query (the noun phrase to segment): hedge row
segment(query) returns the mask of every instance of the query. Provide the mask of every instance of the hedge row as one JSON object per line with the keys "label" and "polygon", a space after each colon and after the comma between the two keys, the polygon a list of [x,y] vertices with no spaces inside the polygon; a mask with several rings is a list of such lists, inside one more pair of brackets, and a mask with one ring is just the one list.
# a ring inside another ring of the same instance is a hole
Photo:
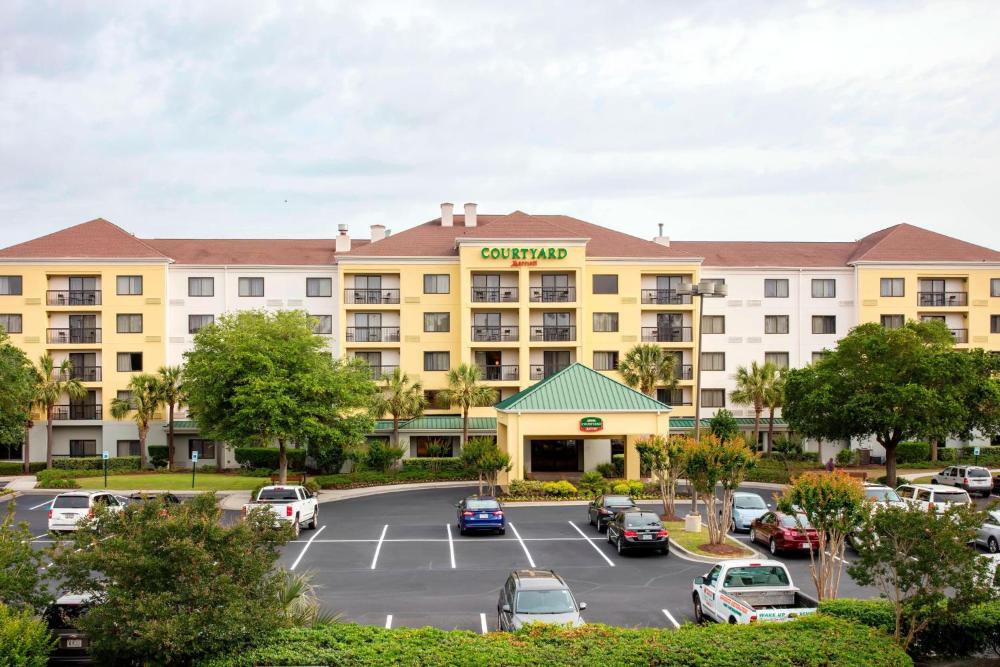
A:
{"label": "hedge row", "polygon": [[[235,460],[246,469],[256,469],[265,468],[275,470],[279,467],[280,454],[277,447],[239,447],[234,450]],[[301,471],[305,469],[306,450],[288,448],[286,452],[289,470]]]}
{"label": "hedge row", "polygon": [[[23,463],[16,461],[2,461],[0,464],[0,474],[5,475],[15,475],[22,474],[23,468]],[[29,469],[31,473],[36,473],[41,470],[44,470],[46,466],[46,462],[29,462]]]}
{"label": "hedge row", "polygon": [[441,472],[445,471],[457,474],[470,474],[465,464],[460,457],[419,457],[415,458],[408,458],[402,459],[402,471],[418,471]]}
{"label": "hedge row", "polygon": [[[83,470],[104,472],[104,460],[100,457],[59,457],[53,459],[52,468],[56,470]],[[108,458],[107,462],[109,471],[138,471],[140,467],[140,457],[134,456]]]}
{"label": "hedge row", "polygon": [[910,658],[876,630],[830,617],[813,616],[782,624],[684,626],[678,630],[616,628],[594,624],[575,629],[535,626],[516,633],[490,633],[484,636],[461,630],[445,631],[432,628],[387,630],[375,627],[344,624],[278,631],[266,644],[203,663],[208,667],[236,667],[262,665],[396,665],[496,667],[508,665],[558,667],[597,666],[684,666],[743,667],[753,665],[812,667],[835,665],[839,667],[913,667]]}
{"label": "hedge row", "polygon": [[460,472],[443,471],[436,473],[420,470],[403,470],[385,472],[375,471],[362,471],[329,475],[324,475],[313,478],[320,487],[326,489],[360,488],[372,486],[419,482],[468,480],[475,479],[475,475],[466,471]]}
{"label": "hedge row", "polygon": [[746,481],[784,484],[789,483],[790,479],[808,470],[820,470],[823,468],[817,464],[805,462],[787,462],[787,469],[785,463],[776,459],[766,458],[761,458],[753,469],[747,474]]}
{"label": "hedge row", "polygon": [[[968,464],[973,464],[976,460],[973,447],[949,448],[940,447],[938,451],[940,462],[955,462],[959,453],[961,462]],[[979,464],[988,465],[1000,464],[1000,446],[980,446]]]}

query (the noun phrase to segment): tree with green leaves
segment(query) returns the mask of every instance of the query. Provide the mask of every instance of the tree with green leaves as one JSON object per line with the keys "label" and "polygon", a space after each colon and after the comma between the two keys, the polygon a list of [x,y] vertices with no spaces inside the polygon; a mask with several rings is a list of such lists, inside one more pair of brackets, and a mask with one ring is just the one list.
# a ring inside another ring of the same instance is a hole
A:
{"label": "tree with green leaves", "polygon": [[0,600],[13,610],[29,610],[34,613],[40,613],[52,599],[42,579],[44,552],[32,548],[33,537],[28,523],[15,521],[16,500],[12,499],[7,504],[6,512],[0,523]]}
{"label": "tree with green leaves", "polygon": [[388,414],[392,417],[393,425],[393,444],[399,446],[399,424],[401,420],[413,419],[421,416],[427,404],[422,385],[419,381],[412,381],[408,374],[397,367],[389,374],[383,375],[379,388],[381,392],[375,395],[373,411],[376,415],[381,416]]}
{"label": "tree with green leaves", "polygon": [[899,328],[887,329],[876,323],[861,324],[838,342],[837,347],[808,367],[787,371],[784,415],[798,432],[830,440],[874,438],[885,451],[888,485],[896,485],[896,449],[900,442],[924,438],[932,434],[953,434],[969,438],[973,429],[983,430],[989,436],[997,425],[996,407],[1000,401],[1000,389],[993,365],[976,368],[985,361],[982,354],[955,350],[953,336],[941,322],[910,322]]}
{"label": "tree with green leaves", "polygon": [[147,465],[147,457],[146,444],[151,422],[155,418],[163,403],[163,394],[161,384],[156,376],[150,374],[141,373],[132,376],[127,386],[128,397],[117,397],[111,400],[110,409],[112,417],[117,420],[122,420],[131,415],[138,432],[140,447],[140,469],[145,469]]}
{"label": "tree with green leaves", "polygon": [[324,340],[313,333],[313,319],[303,311],[270,312],[251,310],[222,316],[213,326],[201,329],[195,336],[194,348],[185,354],[184,387],[190,412],[203,436],[226,443],[251,443],[268,446],[276,441],[279,449],[279,477],[281,484],[287,481],[287,444],[292,443],[326,442],[345,433],[370,432],[375,427],[370,409],[376,390],[367,365],[361,360],[334,360]]}
{"label": "tree with green leaves", "polygon": [[72,363],[67,359],[63,360],[57,368],[52,357],[47,353],[40,357],[37,365],[34,369],[35,377],[35,391],[33,403],[46,416],[46,468],[52,468],[54,438],[53,433],[53,418],[55,408],[65,395],[70,399],[83,399],[87,394],[87,390],[83,386],[79,379],[73,377],[72,370]]}
{"label": "tree with green leaves", "polygon": [[778,506],[781,511],[806,520],[802,526],[811,525],[817,530],[818,549],[815,555],[810,549],[810,572],[820,601],[837,598],[845,563],[844,555],[847,539],[867,518],[867,509],[863,487],[860,481],[841,472],[831,474],[808,472],[796,478],[779,499]]}
{"label": "tree with green leaves", "polygon": [[628,350],[619,362],[618,370],[626,384],[649,396],[654,397],[658,386],[662,386],[669,390],[673,389],[677,386],[676,371],[676,356],[657,344],[638,344]]}
{"label": "tree with green leaves", "polygon": [[729,441],[734,439],[740,435],[739,425],[732,413],[728,410],[723,408],[718,410],[714,416],[709,421],[710,432],[723,441]]}
{"label": "tree with green leaves", "polygon": [[784,371],[775,367],[775,371],[766,395],[764,403],[768,410],[769,423],[768,424],[767,448],[769,452],[773,449],[774,428],[775,414],[776,410],[783,407],[786,376]]}
{"label": "tree with green leaves", "polygon": [[6,332],[0,327],[0,443],[14,443],[20,441],[24,443],[22,451],[25,474],[30,473],[30,444],[28,436],[32,405],[36,390],[36,376],[30,361],[22,350],[12,344]]}
{"label": "tree with green leaves", "polygon": [[757,448],[760,441],[760,417],[766,404],[776,375],[777,369],[771,362],[766,362],[762,365],[755,361],[748,367],[742,366],[737,369],[735,390],[731,394],[732,401],[737,405],[751,406],[754,411],[754,430],[753,449]]}
{"label": "tree with green leaves", "polygon": [[[168,457],[167,470],[173,470],[175,453],[174,444],[174,420],[175,410],[183,406],[186,402],[186,397],[183,390],[183,366],[163,366],[159,368],[157,375],[162,401],[167,406],[167,435]],[[217,462],[221,469],[223,458],[220,456]]]}
{"label": "tree with green leaves", "polygon": [[469,412],[472,407],[483,407],[493,405],[497,400],[498,394],[496,389],[482,384],[482,371],[478,365],[461,363],[457,368],[450,369],[447,376],[448,388],[439,392],[439,400],[445,404],[457,406],[461,409],[463,418],[462,441],[463,448],[469,440],[468,435]]}
{"label": "tree with green leaves", "polygon": [[489,495],[495,495],[499,472],[509,472],[511,468],[511,460],[508,454],[501,452],[497,444],[491,437],[474,437],[468,441],[462,450],[461,457],[466,466],[477,473],[479,481],[479,488],[478,493],[482,496],[484,488],[484,480],[489,490]]}
{"label": "tree with green leaves", "polygon": [[[713,435],[704,435],[700,442],[694,442],[687,448],[685,460],[687,477],[694,491],[704,498],[706,506],[706,522],[711,545],[725,544],[726,531],[732,519],[732,508],[733,494],[755,465],[758,457],[740,436],[726,443]],[[721,487],[721,497],[716,495],[716,487]]]}
{"label": "tree with green leaves", "polygon": [[663,507],[663,519],[668,520],[676,520],[676,496],[677,482],[685,470],[685,455],[687,450],[695,441],[688,436],[677,435],[666,437],[655,435],[646,440],[639,442],[636,446],[643,468],[648,468],[659,485]]}

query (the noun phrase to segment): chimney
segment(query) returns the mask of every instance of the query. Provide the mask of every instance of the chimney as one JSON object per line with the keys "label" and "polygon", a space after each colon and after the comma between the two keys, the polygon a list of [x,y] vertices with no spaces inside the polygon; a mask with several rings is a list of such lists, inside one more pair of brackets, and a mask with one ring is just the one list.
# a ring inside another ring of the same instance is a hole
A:
{"label": "chimney", "polygon": [[336,238],[335,252],[349,252],[351,249],[351,240],[348,231],[348,225],[341,222],[338,226],[339,235]]}
{"label": "chimney", "polygon": [[392,233],[390,229],[386,229],[385,232],[385,237],[388,238],[391,234]]}
{"label": "chimney", "polygon": [[453,227],[453,213],[454,205],[451,203],[441,203],[441,226],[446,227]]}
{"label": "chimney", "polygon": [[477,204],[473,203],[467,203],[464,205],[465,213],[464,223],[465,227],[477,227]]}
{"label": "chimney", "polygon": [[670,247],[670,238],[663,235],[663,223],[658,223],[658,227],[659,231],[658,235],[653,239],[654,242],[667,247]]}
{"label": "chimney", "polygon": [[380,224],[372,224],[370,227],[371,233],[370,231],[371,242],[376,242],[384,239],[387,235],[385,226]]}

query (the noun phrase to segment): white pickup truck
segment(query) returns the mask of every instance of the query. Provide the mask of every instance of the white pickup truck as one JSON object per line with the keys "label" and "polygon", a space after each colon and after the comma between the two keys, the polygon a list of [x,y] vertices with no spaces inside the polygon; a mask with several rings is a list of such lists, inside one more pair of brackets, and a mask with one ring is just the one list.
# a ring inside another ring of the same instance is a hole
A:
{"label": "white pickup truck", "polygon": [[707,619],[733,624],[744,624],[761,621],[783,621],[816,613],[816,603],[800,593],[799,589],[793,586],[787,569],[781,561],[771,560],[741,559],[718,564],[706,576],[694,578],[692,595],[696,620],[700,623]]}
{"label": "white pickup truck", "polygon": [[244,518],[252,509],[263,507],[268,507],[274,515],[276,528],[290,523],[296,536],[298,536],[301,526],[312,529],[318,526],[318,502],[315,495],[302,486],[294,485],[286,486],[265,486],[260,489],[255,499],[243,506],[243,514]]}

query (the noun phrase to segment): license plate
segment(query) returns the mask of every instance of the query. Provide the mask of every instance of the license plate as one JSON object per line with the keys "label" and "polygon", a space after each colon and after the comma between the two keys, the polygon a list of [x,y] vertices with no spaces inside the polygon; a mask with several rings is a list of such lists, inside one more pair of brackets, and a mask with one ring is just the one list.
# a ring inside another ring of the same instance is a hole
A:
{"label": "license plate", "polygon": [[811,545],[807,543],[805,543],[801,545],[801,548],[805,549],[809,549]]}
{"label": "license plate", "polygon": [[76,515],[70,514],[62,514],[59,516],[63,519],[74,519]]}
{"label": "license plate", "polygon": [[66,648],[82,648],[83,644],[83,639],[66,639]]}
{"label": "license plate", "polygon": [[481,519],[488,519],[488,514],[484,513],[480,513],[478,518]]}
{"label": "license plate", "polygon": [[641,538],[641,540],[652,540],[652,535],[642,535]]}

